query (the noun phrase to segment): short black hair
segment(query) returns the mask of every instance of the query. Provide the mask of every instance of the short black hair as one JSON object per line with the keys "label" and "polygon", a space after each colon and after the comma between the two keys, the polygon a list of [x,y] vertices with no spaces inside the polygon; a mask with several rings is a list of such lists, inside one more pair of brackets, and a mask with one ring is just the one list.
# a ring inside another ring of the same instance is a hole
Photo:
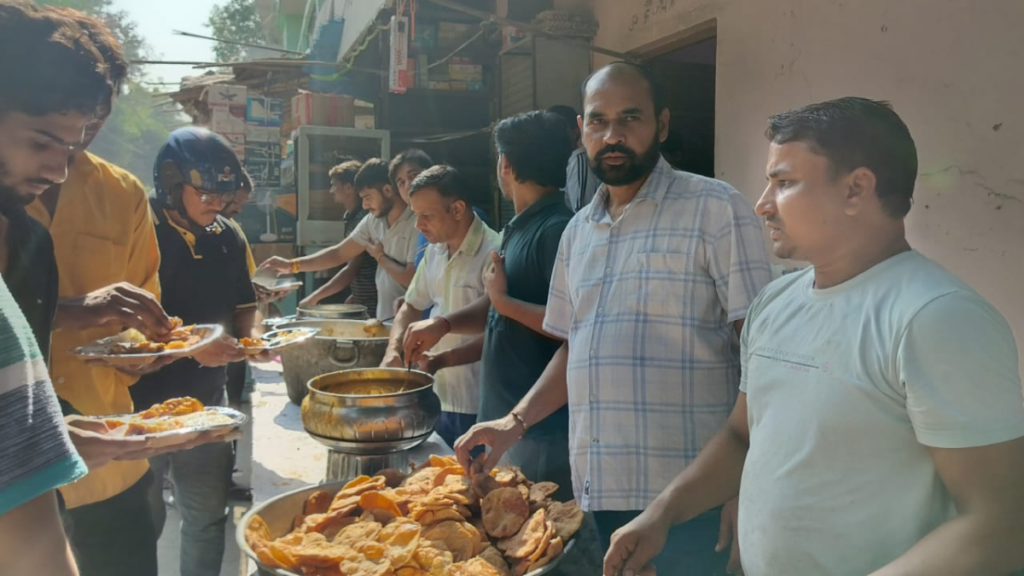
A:
{"label": "short black hair", "polygon": [[113,90],[106,61],[85,30],[72,19],[55,10],[19,1],[1,0],[0,5],[0,81],[0,114],[17,111],[31,116],[42,116],[55,113],[77,113],[94,117],[100,108],[109,103]]}
{"label": "short black hair", "polygon": [[363,164],[357,160],[348,160],[332,168],[328,173],[332,183],[345,184],[355,184],[355,179]]}
{"label": "short black hair", "polygon": [[450,165],[441,164],[429,168],[417,176],[410,185],[409,193],[410,197],[420,190],[427,188],[435,188],[442,197],[452,200],[463,200],[467,205],[471,205],[469,185],[459,171]]}
{"label": "short black hair", "polygon": [[634,62],[624,61],[616,61],[592,72],[583,82],[581,86],[581,98],[585,104],[588,85],[594,76],[610,68],[617,67],[626,67],[634,71],[642,77],[648,85],[654,109],[656,115],[661,113],[667,106],[666,100],[663,89],[652,70],[644,66]]}
{"label": "short black hair", "polygon": [[563,188],[566,183],[566,168],[575,146],[565,128],[564,121],[561,117],[551,112],[534,111],[504,119],[494,128],[494,140],[497,152],[508,160],[518,182],[531,182],[546,188]]}
{"label": "short black hair", "polygon": [[372,158],[364,163],[355,176],[354,181],[354,185],[357,192],[370,188],[376,189],[382,191],[385,185],[392,185],[388,172],[388,165],[382,158]]}
{"label": "short black hair", "polygon": [[915,143],[908,128],[889,103],[860,97],[846,97],[801,107],[769,117],[766,137],[772,142],[779,145],[791,142],[804,142],[812,150],[828,159],[835,175],[845,174],[860,167],[864,167],[874,172],[877,182],[876,190],[883,207],[889,215],[895,218],[904,218],[910,212],[918,167],[918,161]]}
{"label": "short black hair", "polygon": [[409,163],[415,164],[424,170],[434,166],[434,162],[428,154],[422,150],[413,148],[405,150],[394,157],[391,161],[388,170],[389,176],[394,183],[398,171],[402,165]]}
{"label": "short black hair", "polygon": [[102,20],[74,9],[59,7],[51,7],[55,12],[74,21],[88,34],[89,38],[105,61],[109,78],[114,90],[114,95],[119,94],[129,75],[129,66],[121,44],[108,27]]}

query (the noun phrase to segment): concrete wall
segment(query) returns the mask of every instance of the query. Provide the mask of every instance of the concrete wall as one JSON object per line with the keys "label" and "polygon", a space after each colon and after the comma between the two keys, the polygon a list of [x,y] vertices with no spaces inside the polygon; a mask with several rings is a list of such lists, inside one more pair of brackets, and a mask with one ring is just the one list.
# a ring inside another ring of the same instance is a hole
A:
{"label": "concrete wall", "polygon": [[[717,23],[716,173],[755,201],[763,189],[767,143],[762,136],[767,115],[804,104],[850,94],[889,100],[909,126],[918,146],[920,166],[915,205],[908,220],[911,244],[972,284],[1006,315],[1024,352],[1024,33],[1024,0],[595,0],[595,14],[602,25],[594,44],[617,51],[647,53],[712,21]],[[608,60],[595,55],[595,67]]]}

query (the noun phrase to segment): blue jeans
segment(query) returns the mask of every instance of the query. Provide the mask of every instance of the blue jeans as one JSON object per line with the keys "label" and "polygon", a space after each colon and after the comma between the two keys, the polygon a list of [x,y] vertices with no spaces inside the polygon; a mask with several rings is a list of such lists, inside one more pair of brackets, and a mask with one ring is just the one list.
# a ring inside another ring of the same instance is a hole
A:
{"label": "blue jeans", "polygon": [[477,418],[476,414],[467,414],[443,411],[441,414],[436,426],[436,431],[449,447],[454,448],[455,441],[467,432],[476,422]]}
{"label": "blue jeans", "polygon": [[233,462],[231,443],[218,442],[200,446],[190,450],[160,456],[150,460],[150,464],[157,478],[150,500],[156,518],[166,517],[162,495],[162,479],[164,471],[169,467],[176,506],[181,516],[180,557],[181,576],[219,576],[224,550],[228,498]]}
{"label": "blue jeans", "polygon": [[[721,508],[703,514],[686,523],[673,527],[669,533],[665,546],[662,551],[654,560],[658,575],[699,576],[725,576],[729,553],[728,549],[722,553],[715,553],[715,548],[718,538]],[[603,553],[607,552],[612,534],[638,516],[641,512],[629,511],[599,511],[594,513]]]}

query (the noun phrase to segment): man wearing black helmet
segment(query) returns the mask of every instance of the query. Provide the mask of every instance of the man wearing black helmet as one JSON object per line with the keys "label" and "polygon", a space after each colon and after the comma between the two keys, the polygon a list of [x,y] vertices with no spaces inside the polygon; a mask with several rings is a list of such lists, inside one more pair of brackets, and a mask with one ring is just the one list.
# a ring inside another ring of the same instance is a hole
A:
{"label": "man wearing black helmet", "polygon": [[[151,201],[161,255],[160,275],[163,306],[168,313],[182,318],[185,324],[219,324],[236,337],[257,335],[261,329],[247,260],[245,240],[221,213],[242,185],[242,167],[227,141],[206,129],[190,127],[174,131],[158,155],[154,168],[155,196]],[[231,446],[226,443],[215,443],[155,458],[150,463],[157,477],[169,469],[181,518],[181,572],[183,576],[219,575],[224,548],[227,503],[232,464]],[[180,360],[155,373],[143,376],[131,390],[136,405],[145,406],[179,396],[193,396],[208,406],[225,404],[226,365],[246,358],[236,338],[227,335],[189,359]],[[150,499],[158,519],[164,513],[160,486],[155,486]]]}

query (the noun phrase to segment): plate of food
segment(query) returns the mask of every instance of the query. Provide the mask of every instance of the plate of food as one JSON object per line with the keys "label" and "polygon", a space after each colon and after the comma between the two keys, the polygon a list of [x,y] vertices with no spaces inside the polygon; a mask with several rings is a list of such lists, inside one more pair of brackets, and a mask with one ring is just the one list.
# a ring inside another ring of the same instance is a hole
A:
{"label": "plate of food", "polygon": [[247,355],[256,355],[266,351],[274,351],[303,342],[313,337],[320,331],[316,328],[306,327],[298,327],[289,329],[275,330],[266,333],[257,338],[244,338],[238,339]]}
{"label": "plate of food", "polygon": [[101,360],[111,365],[130,366],[141,366],[163,357],[187,357],[208,345],[223,334],[223,328],[218,325],[195,325],[183,326],[180,319],[172,317],[175,327],[167,339],[160,342],[151,341],[138,330],[130,329],[113,336],[101,339],[91,344],[76,348],[70,352],[77,357],[84,360]]}
{"label": "plate of food", "polygon": [[126,437],[140,437],[152,439],[151,447],[160,447],[189,442],[204,432],[223,432],[225,435],[239,428],[248,419],[244,414],[231,408],[215,406],[207,407],[193,397],[171,399],[134,414],[104,416],[95,418],[103,421],[108,430],[107,435]]}
{"label": "plate of food", "polygon": [[396,470],[294,491],[255,506],[240,522],[235,536],[242,551],[255,560],[263,575],[296,576],[304,574],[426,576],[540,576],[554,569],[573,545],[584,515],[575,502],[556,502],[550,498],[559,488],[552,482],[531,483],[516,467],[499,467],[489,473],[466,473],[452,457],[431,456],[429,461],[405,474]]}
{"label": "plate of food", "polygon": [[286,292],[294,290],[302,286],[303,282],[297,277],[293,275],[277,276],[277,274],[271,270],[267,269],[258,269],[252,278],[252,283],[270,292]]}

